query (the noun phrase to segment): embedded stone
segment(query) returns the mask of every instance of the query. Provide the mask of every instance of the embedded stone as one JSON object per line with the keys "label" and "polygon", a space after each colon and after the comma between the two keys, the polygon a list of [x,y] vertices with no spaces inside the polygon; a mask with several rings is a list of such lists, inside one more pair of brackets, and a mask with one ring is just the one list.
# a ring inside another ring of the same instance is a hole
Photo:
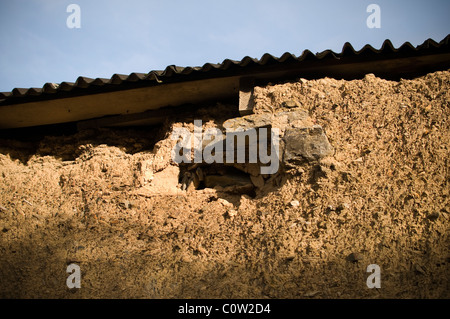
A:
{"label": "embedded stone", "polygon": [[255,176],[250,175],[250,178],[252,182],[255,187],[262,188],[264,185],[264,179],[261,175]]}
{"label": "embedded stone", "polygon": [[282,103],[283,107],[289,108],[293,108],[300,107],[301,105],[298,101],[294,100],[288,100]]}
{"label": "embedded stone", "polygon": [[298,164],[296,163],[307,161],[316,161],[332,154],[334,150],[323,131],[322,127],[319,125],[314,125],[310,127],[290,128],[286,130],[283,140],[285,144],[284,159],[285,163]]}
{"label": "embedded stone", "polygon": [[224,122],[223,125],[224,128],[231,131],[242,131],[247,130],[252,128],[256,128],[265,127],[271,125],[272,121],[272,113],[262,113],[260,114],[254,114],[236,118],[230,119]]}

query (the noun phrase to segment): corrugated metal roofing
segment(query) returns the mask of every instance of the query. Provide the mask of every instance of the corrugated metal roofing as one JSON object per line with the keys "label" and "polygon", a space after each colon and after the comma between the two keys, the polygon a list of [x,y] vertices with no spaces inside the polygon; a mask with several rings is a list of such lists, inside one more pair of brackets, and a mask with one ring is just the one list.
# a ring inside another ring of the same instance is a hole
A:
{"label": "corrugated metal roofing", "polygon": [[[0,105],[6,105],[69,97],[81,95],[101,93],[179,82],[240,75],[244,76],[249,73],[265,72],[285,68],[313,68],[319,64],[321,67],[343,63],[349,64],[367,61],[396,59],[403,58],[420,58],[425,56],[446,54],[434,64],[428,60],[417,67],[417,72],[423,71],[427,72],[450,68],[450,43],[450,34],[438,43],[430,38],[416,48],[407,42],[395,49],[390,40],[385,41],[380,49],[376,49],[369,45],[365,46],[357,52],[349,42],[345,43],[341,52],[337,53],[330,50],[326,50],[320,53],[314,54],[307,49],[298,57],[288,52],[278,58],[266,53],[259,60],[246,56],[240,62],[228,59],[219,64],[207,63],[201,67],[181,67],[172,65],[163,70],[146,73],[132,73],[128,75],[114,74],[110,79],[100,78],[94,79],[80,76],[75,82],[47,83],[41,88],[16,88],[9,92],[0,92]],[[409,74],[415,74],[413,70],[403,68],[401,72],[393,73],[392,76],[401,76]]]}

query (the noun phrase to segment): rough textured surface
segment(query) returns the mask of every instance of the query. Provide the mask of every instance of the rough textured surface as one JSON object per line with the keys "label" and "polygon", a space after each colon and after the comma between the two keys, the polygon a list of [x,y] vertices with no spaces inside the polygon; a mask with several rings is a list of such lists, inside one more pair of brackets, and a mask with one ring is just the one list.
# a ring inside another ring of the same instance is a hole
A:
{"label": "rough textured surface", "polygon": [[[188,165],[179,167],[170,162],[170,154],[175,142],[168,135],[174,127],[185,127],[193,131],[193,120],[174,120],[157,131],[117,130],[87,131],[68,136],[46,137],[37,143],[13,140],[0,140],[0,297],[49,298],[450,298],[449,186],[450,113],[450,72],[437,72],[415,80],[387,81],[368,74],[364,79],[352,81],[326,79],[255,87],[255,114],[295,110],[308,112],[311,122],[321,126],[334,150],[333,154],[317,161],[300,163],[272,176],[258,175],[258,165],[241,165],[241,176],[260,186],[252,193],[233,192],[219,187],[181,190],[179,174],[190,169]],[[221,127],[225,120],[236,116],[225,112],[230,108],[213,106],[192,116],[203,120],[204,127]],[[82,274],[80,289],[68,289],[66,267],[72,263],[79,264]],[[381,289],[369,289],[366,284],[369,264],[378,264],[381,270]],[[219,175],[225,167],[202,167],[207,174]]]}
{"label": "rough textured surface", "polygon": [[327,137],[324,133],[322,127],[318,125],[314,125],[313,127],[298,127],[289,129],[285,132],[284,139],[285,148],[283,161],[287,163],[300,163],[303,161],[317,161],[332,154],[334,150],[330,144]]}

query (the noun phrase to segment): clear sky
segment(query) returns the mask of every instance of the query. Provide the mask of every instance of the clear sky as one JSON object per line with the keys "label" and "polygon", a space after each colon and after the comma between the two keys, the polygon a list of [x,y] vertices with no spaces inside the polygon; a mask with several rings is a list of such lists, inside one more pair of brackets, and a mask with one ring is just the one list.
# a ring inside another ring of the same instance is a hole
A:
{"label": "clear sky", "polygon": [[[57,0],[0,0],[0,91],[10,91],[14,88],[42,87],[46,82],[75,82],[78,76],[110,78],[114,74],[146,73],[152,70],[163,70],[167,65],[190,66],[201,66],[208,62],[220,63],[225,59],[241,60],[245,55],[259,59],[265,52],[279,57],[286,51],[299,57],[306,48],[314,53],[330,49],[339,53],[345,42],[350,42],[358,51],[367,43],[378,49],[385,39],[390,39],[396,48],[407,41],[416,46],[431,38],[438,42],[450,33],[450,0],[340,0],[310,1],[290,0]],[[370,4],[377,4],[380,9],[380,28],[368,28],[366,21],[373,12],[365,11]],[[80,9],[80,28],[68,28],[67,20],[74,12],[66,12],[69,4],[77,4]]]}

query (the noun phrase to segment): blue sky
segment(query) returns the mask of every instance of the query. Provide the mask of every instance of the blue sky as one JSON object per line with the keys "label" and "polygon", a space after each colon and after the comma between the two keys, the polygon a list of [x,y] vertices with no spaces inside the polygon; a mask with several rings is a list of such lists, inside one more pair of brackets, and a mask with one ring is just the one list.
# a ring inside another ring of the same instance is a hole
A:
{"label": "blue sky", "polygon": [[[42,87],[46,82],[75,82],[78,76],[110,78],[114,74],[146,73],[152,70],[160,70],[171,64],[182,66],[201,66],[207,62],[220,63],[227,58],[239,60],[246,56],[260,59],[265,52],[279,57],[286,51],[298,56],[306,49],[315,53],[330,49],[340,52],[345,42],[349,42],[358,50],[368,43],[379,49],[384,39],[390,39],[396,47],[408,41],[415,46],[430,38],[440,42],[450,31],[450,1],[444,0],[401,1],[397,0],[343,0],[339,1],[261,0],[159,0],[1,0],[0,8],[0,91],[10,91],[14,88]],[[379,5],[381,12],[381,28],[368,28],[366,22],[370,14],[365,9],[372,3]],[[80,18],[81,28],[68,28],[66,22],[71,13],[65,11],[70,4],[78,4],[81,10]]]}

